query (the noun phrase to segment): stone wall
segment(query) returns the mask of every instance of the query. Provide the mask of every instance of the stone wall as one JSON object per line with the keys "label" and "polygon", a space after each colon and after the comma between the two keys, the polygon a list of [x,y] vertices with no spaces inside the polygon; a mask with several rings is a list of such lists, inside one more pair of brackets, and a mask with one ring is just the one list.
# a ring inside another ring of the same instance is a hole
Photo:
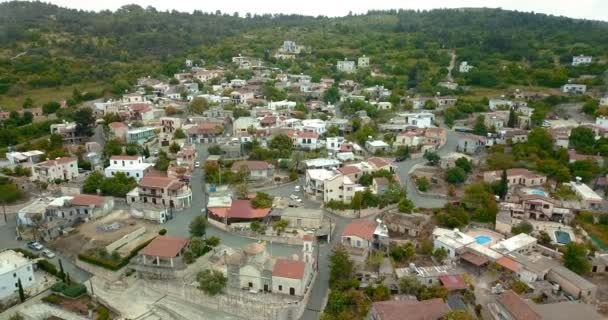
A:
{"label": "stone wall", "polygon": [[111,253],[112,252],[127,244],[131,243],[142,236],[146,231],[146,227],[142,227],[130,233],[125,235],[121,238],[117,240],[106,246],[106,250]]}

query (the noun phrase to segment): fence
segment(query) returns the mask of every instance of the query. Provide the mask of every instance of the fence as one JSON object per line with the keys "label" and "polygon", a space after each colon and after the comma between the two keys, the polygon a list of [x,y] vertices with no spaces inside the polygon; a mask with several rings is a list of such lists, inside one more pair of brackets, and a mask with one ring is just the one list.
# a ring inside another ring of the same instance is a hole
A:
{"label": "fence", "polygon": [[381,209],[377,208],[370,208],[359,210],[354,210],[350,209],[346,210],[335,210],[328,208],[324,208],[328,212],[340,216],[350,218],[362,218],[371,216],[384,213],[398,208],[398,205],[394,204],[385,207]]}

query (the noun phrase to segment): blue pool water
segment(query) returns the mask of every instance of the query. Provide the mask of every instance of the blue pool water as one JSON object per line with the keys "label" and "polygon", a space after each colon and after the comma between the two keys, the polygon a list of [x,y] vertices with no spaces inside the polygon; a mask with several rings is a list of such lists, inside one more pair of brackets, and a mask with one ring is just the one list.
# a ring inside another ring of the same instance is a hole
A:
{"label": "blue pool water", "polygon": [[492,238],[490,236],[480,235],[481,236],[476,236],[475,239],[478,244],[483,245],[491,241]]}
{"label": "blue pool water", "polygon": [[555,231],[555,235],[556,241],[560,244],[568,244],[571,240],[570,234],[566,232],[562,231]]}
{"label": "blue pool water", "polygon": [[537,195],[546,196],[546,193],[545,192],[541,190],[534,189],[529,192],[532,194]]}

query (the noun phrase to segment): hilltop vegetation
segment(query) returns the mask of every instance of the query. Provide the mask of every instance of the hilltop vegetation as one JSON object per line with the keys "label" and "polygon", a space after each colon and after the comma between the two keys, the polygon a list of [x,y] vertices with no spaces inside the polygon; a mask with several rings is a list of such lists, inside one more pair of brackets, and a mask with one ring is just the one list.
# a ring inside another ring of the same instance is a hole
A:
{"label": "hilltop vegetation", "polygon": [[[494,9],[411,11],[372,11],[364,15],[335,18],[288,15],[246,15],[196,12],[190,13],[156,11],[153,7],[142,8],[136,5],[127,5],[116,11],[86,12],[38,2],[8,2],[0,5],[0,104],[8,102],[2,96],[27,95],[32,89],[101,83],[105,93],[120,93],[138,77],[144,75],[169,76],[183,68],[184,58],[203,59],[209,64],[224,64],[239,53],[260,58],[288,72],[309,74],[315,78],[329,76],[337,78],[347,77],[335,71],[335,60],[357,57],[364,54],[371,57],[372,65],[377,72],[373,77],[368,70],[349,75],[367,85],[382,84],[400,94],[409,88],[424,93],[436,92],[438,82],[445,78],[451,50],[455,51],[459,61],[466,60],[477,67],[465,76],[454,72],[455,80],[462,84],[491,88],[515,85],[526,86],[559,87],[569,78],[585,74],[599,75],[605,70],[598,64],[573,69],[568,66],[572,55],[581,54],[593,55],[595,61],[606,60],[608,49],[608,23]],[[287,38],[312,48],[309,53],[294,61],[275,61],[271,51]],[[600,79],[590,79],[591,84],[601,84]]]}

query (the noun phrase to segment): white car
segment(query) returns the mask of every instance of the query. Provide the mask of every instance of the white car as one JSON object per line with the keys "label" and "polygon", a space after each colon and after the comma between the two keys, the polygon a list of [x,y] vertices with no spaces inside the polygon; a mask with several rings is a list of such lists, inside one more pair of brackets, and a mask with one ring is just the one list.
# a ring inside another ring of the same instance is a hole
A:
{"label": "white car", "polygon": [[301,200],[297,195],[293,194],[291,196],[290,194],[290,199],[291,199],[297,202],[302,202],[302,198]]}
{"label": "white car", "polygon": [[294,189],[295,192],[300,192],[301,191],[301,187],[298,185],[296,185]]}
{"label": "white car", "polygon": [[55,257],[55,254],[51,251],[49,249],[45,249],[43,250],[42,251],[42,255],[49,259],[51,259]]}
{"label": "white car", "polygon": [[201,167],[200,166],[200,162],[198,161],[197,161],[194,163],[194,167],[197,168]]}

